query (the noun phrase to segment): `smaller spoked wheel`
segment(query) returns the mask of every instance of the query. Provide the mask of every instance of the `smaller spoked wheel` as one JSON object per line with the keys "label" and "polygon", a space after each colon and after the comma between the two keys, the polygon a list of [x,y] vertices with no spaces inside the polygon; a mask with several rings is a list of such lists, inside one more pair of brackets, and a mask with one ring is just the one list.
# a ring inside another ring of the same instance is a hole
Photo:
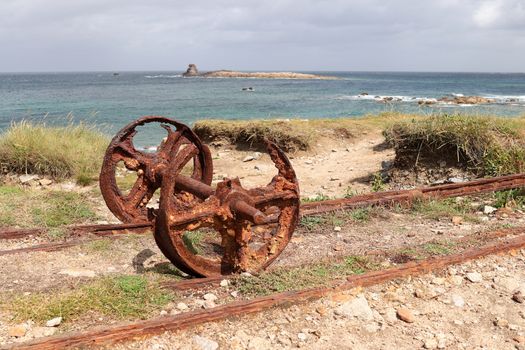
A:
{"label": "smaller spoked wheel", "polygon": [[[211,184],[213,172],[210,150],[202,143],[189,127],[168,118],[157,116],[147,116],[130,123],[117,133],[106,150],[99,180],[102,195],[109,209],[117,218],[126,223],[133,223],[153,221],[156,215],[154,195],[161,185],[169,164],[175,164],[172,170],[183,176],[187,176],[206,184]],[[154,152],[148,152],[136,149],[133,139],[137,132],[137,127],[151,123],[157,123],[168,133]],[[191,207],[202,200],[195,196],[182,190],[174,189],[174,195],[180,207]]]}
{"label": "smaller spoked wheel", "polygon": [[[273,143],[269,147],[271,156],[280,172],[267,187],[248,190],[243,190],[238,179],[226,180],[217,186],[232,188],[226,197],[215,194],[187,211],[182,211],[177,204],[173,182],[175,177],[172,172],[163,183],[161,190],[160,208],[155,223],[155,237],[161,249],[174,265],[188,274],[207,277],[245,272],[256,272],[265,268],[281,254],[291,238],[299,217],[299,187],[292,167],[285,155]],[[263,213],[266,221],[256,223],[231,209],[228,195],[235,192],[235,196],[240,193],[249,205]]]}

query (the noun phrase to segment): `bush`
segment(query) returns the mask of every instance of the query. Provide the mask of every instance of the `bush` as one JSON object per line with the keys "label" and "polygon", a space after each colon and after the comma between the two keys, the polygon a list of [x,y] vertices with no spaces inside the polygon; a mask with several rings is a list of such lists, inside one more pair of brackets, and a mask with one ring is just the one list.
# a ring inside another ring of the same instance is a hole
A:
{"label": "bush", "polygon": [[93,128],[84,124],[75,125],[71,124],[61,127],[51,127],[44,124],[35,124],[25,121],[14,124],[0,136],[0,163],[2,170],[17,173],[31,173],[50,176],[56,179],[75,178],[80,184],[86,184],[98,176],[105,150],[109,142],[108,138]]}

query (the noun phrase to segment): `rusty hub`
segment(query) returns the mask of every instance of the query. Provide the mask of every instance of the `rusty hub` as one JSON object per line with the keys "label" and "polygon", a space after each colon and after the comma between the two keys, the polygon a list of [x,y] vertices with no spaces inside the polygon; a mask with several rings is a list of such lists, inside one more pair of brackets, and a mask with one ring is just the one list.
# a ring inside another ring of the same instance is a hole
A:
{"label": "rusty hub", "polygon": [[[268,151],[279,172],[266,187],[247,190],[242,187],[238,178],[226,179],[219,183],[214,191],[202,201],[190,208],[181,208],[176,199],[177,180],[184,179],[178,174],[176,162],[171,162],[162,182],[159,212],[155,224],[155,238],[162,251],[178,268],[190,274],[200,276],[212,276],[249,271],[253,272],[264,268],[277,258],[289,241],[299,218],[299,189],[294,170],[284,153],[274,143],[268,143]],[[192,243],[188,241],[188,235],[194,234],[202,237],[206,232],[215,236],[216,240],[212,245],[212,254],[207,255],[195,250]],[[185,185],[190,192],[193,184],[191,180]],[[196,196],[199,191],[193,191]]]}
{"label": "rusty hub", "polygon": [[[188,126],[167,118],[158,116],[145,116],[125,126],[112,140],[105,155],[100,176],[100,186],[103,197],[112,213],[124,223],[133,223],[151,221],[156,217],[156,210],[148,206],[156,190],[160,188],[169,165],[177,174],[181,173],[183,168],[188,165],[192,168],[188,172],[187,177],[197,183],[209,185],[212,179],[213,171],[211,156],[209,150],[192,131]],[[136,150],[133,144],[133,138],[136,133],[136,128],[148,123],[159,123],[167,132],[167,136],[159,146],[155,153],[147,153]],[[117,185],[116,172],[120,163],[128,170],[136,173],[137,179],[127,195]],[[173,190],[173,195],[179,207],[188,208],[201,201],[198,197],[185,191],[183,187],[186,182],[182,180],[179,187]]]}

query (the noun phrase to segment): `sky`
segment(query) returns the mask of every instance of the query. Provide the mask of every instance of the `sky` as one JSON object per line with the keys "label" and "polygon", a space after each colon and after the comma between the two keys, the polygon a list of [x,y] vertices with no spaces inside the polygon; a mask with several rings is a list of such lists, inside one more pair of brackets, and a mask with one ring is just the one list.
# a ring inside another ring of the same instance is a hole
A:
{"label": "sky", "polygon": [[332,0],[326,1],[304,0],[193,0],[0,0],[0,72],[64,71],[184,70],[189,63],[195,63],[201,69],[327,71],[462,71],[485,72],[525,72],[525,0]]}

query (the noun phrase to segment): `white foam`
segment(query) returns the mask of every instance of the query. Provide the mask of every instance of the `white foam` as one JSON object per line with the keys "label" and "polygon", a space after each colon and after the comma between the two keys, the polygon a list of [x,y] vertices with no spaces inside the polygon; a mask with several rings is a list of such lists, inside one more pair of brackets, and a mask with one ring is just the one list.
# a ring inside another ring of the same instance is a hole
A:
{"label": "white foam", "polygon": [[163,78],[178,78],[183,76],[181,74],[173,75],[165,75],[161,74],[159,75],[147,75],[143,77],[150,79]]}

